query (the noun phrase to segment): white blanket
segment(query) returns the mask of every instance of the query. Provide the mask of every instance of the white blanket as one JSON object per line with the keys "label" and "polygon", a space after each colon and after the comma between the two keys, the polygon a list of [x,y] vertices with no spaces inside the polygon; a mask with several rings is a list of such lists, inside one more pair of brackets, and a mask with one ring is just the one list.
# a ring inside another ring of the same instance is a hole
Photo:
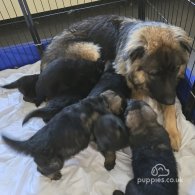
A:
{"label": "white blanket", "polygon": [[[103,166],[104,159],[100,153],[95,150],[93,146],[90,146],[86,149],[74,157],[64,163],[64,167],[61,172],[63,176],[59,181],[53,181],[43,176],[36,170],[36,166],[32,158],[16,152],[3,143],[2,139],[0,137],[0,194],[5,195],[112,195],[113,190],[118,189],[124,191],[127,183],[133,176],[131,166],[131,152],[129,147],[122,151],[117,152],[116,167],[108,173]],[[22,96],[17,89],[8,90],[0,88],[0,132],[18,139],[23,140],[28,138],[31,136],[44,125],[41,119],[35,118],[31,120],[28,124],[22,127],[22,121],[25,115],[30,111],[36,108],[33,104],[23,101]],[[178,164],[179,177],[183,180],[179,184],[180,195],[195,195],[195,126],[186,120],[181,111],[181,107],[178,100],[176,104],[177,110],[177,120],[182,136],[182,146],[179,152],[175,154]],[[22,76],[32,74],[38,73],[40,62],[34,63],[36,64],[25,66],[16,70],[5,70],[0,72],[0,85],[9,83],[17,79]]]}

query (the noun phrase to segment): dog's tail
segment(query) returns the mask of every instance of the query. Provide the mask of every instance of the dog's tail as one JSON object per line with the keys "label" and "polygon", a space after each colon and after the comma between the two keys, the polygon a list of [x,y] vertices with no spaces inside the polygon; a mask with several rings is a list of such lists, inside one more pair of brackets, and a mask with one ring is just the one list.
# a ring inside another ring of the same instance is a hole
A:
{"label": "dog's tail", "polygon": [[11,89],[18,88],[18,80],[14,81],[14,82],[1,86],[2,88]]}
{"label": "dog's tail", "polygon": [[123,192],[119,190],[115,190],[113,193],[113,195],[124,195],[124,193]]}
{"label": "dog's tail", "polygon": [[14,140],[10,138],[6,137],[8,136],[2,135],[2,137],[6,144],[8,145],[15,150],[19,152],[20,152],[24,153],[28,155],[31,154],[31,148],[28,140],[26,141],[22,141]]}
{"label": "dog's tail", "polygon": [[58,114],[59,109],[57,108],[50,108],[44,107],[33,111],[26,115],[22,123],[22,125],[23,125],[28,122],[31,118],[35,117],[39,117],[43,119],[49,119],[53,117],[57,112]]}

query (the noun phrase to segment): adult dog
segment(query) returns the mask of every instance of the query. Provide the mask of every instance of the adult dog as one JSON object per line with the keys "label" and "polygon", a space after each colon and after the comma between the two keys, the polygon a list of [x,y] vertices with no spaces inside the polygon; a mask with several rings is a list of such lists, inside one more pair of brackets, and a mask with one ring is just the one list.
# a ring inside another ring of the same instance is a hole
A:
{"label": "adult dog", "polygon": [[82,21],[75,24],[64,30],[62,33],[55,37],[43,55],[41,66],[43,71],[51,61],[59,57],[66,57],[66,53],[70,51],[70,47],[78,51],[78,55],[88,56],[88,50],[84,47],[76,47],[74,46],[81,42],[92,42],[100,46],[102,59],[107,60],[115,60],[115,66],[116,72],[124,76],[125,76],[128,85],[133,91],[133,98],[141,99],[143,100],[150,97],[159,104],[160,109],[163,111],[164,119],[164,125],[168,132],[171,140],[171,145],[174,150],[178,150],[181,143],[181,138],[177,128],[175,108],[176,88],[178,78],[183,76],[184,70],[189,57],[190,49],[190,39],[185,32],[185,31],[178,27],[158,22],[146,22],[114,15],[109,15],[105,16],[99,16]]}

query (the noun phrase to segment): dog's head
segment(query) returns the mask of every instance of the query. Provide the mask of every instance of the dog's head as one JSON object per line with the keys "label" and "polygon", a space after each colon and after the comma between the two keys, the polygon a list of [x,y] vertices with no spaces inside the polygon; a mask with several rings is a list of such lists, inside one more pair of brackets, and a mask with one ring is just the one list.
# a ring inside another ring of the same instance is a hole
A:
{"label": "dog's head", "polygon": [[121,97],[120,95],[115,92],[111,90],[108,90],[100,94],[104,98],[108,105],[108,109],[113,113],[117,115],[119,115],[123,113],[126,106],[126,102],[125,98]]}
{"label": "dog's head", "polygon": [[125,111],[125,122],[127,127],[132,130],[132,134],[134,131],[133,132],[134,128],[137,132],[137,129],[142,129],[143,124],[144,125],[147,125],[149,122],[150,124],[155,123],[156,125],[157,121],[157,116],[156,114],[150,106],[143,101],[135,100],[129,100],[128,103],[127,107]]}
{"label": "dog's head", "polygon": [[94,126],[93,132],[96,139],[96,142],[98,146],[100,151],[115,151],[120,149],[124,147],[128,144],[128,134],[126,128],[121,119],[112,114],[107,114],[102,116],[96,121],[96,122]]}
{"label": "dog's head", "polygon": [[117,72],[125,76],[128,84],[130,88],[141,89],[147,95],[155,99],[160,103],[169,105],[175,102],[177,80],[184,75],[185,67],[187,63],[189,57],[190,49],[190,39],[185,32],[181,28],[164,24],[153,26],[154,25],[147,26],[143,26],[137,29],[132,32],[127,33],[128,38],[126,42],[122,48],[118,53],[115,63],[115,67]]}

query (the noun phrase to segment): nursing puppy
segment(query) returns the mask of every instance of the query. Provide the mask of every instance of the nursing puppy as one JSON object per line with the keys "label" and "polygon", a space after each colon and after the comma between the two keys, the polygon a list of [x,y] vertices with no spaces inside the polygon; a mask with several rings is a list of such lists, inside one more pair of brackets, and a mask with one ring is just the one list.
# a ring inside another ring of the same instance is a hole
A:
{"label": "nursing puppy", "polygon": [[65,160],[78,153],[87,147],[89,143],[91,134],[92,134],[91,130],[96,120],[101,116],[108,113],[112,112],[116,114],[120,114],[122,105],[124,104],[124,100],[118,95],[112,91],[107,91],[97,97],[86,98],[78,103],[65,108],[59,113],[49,121],[49,123],[32,136],[32,137],[25,141],[17,141],[9,138],[4,135],[2,137],[7,144],[14,149],[20,152],[22,152],[33,157],[36,164],[39,172],[48,177],[55,180],[60,179],[61,175],[60,171],[62,168]]}
{"label": "nursing puppy", "polygon": [[[111,90],[115,92],[123,97],[127,97],[128,98],[130,94],[130,90],[127,86],[126,81],[124,77],[116,73],[115,72],[114,70],[111,62],[107,62],[105,66],[105,70],[97,83],[88,95],[88,97],[94,97],[99,95],[107,90]],[[64,108],[64,107],[77,102],[80,99],[82,99],[82,96],[78,95],[62,95],[64,96],[57,97],[48,101],[46,107],[41,108],[31,112],[26,116],[23,122],[23,124],[24,124],[29,121],[32,117],[41,117],[45,122],[50,120],[54,115]]]}
{"label": "nursing puppy", "polygon": [[119,74],[115,73],[112,62],[108,61],[105,65],[105,70],[97,83],[93,88],[88,95],[89,97],[92,96],[97,96],[101,94],[103,92],[107,90],[111,90],[124,97],[129,98],[130,98],[131,94],[131,92],[127,85],[125,78]]}
{"label": "nursing puppy", "polygon": [[93,133],[95,140],[96,143],[98,147],[98,150],[103,154],[105,158],[104,167],[108,170],[110,170],[114,168],[115,164],[116,156],[115,152],[127,146],[128,144],[128,134],[127,129],[124,124],[122,120],[118,117],[112,114],[108,114],[101,116],[96,122],[94,126]]}
{"label": "nursing puppy", "polygon": [[[99,16],[87,19],[72,25],[57,36],[56,36],[47,49],[43,56],[41,65],[42,69],[46,68],[53,59],[64,56],[65,51],[72,43],[86,41],[92,42],[99,45],[102,49],[101,54],[103,60],[115,60],[115,66],[116,72],[122,75],[126,78],[128,85],[133,91],[133,97],[137,99],[145,100],[149,97],[156,101],[163,112],[164,118],[164,126],[168,131],[171,141],[172,148],[175,150],[179,149],[181,142],[180,135],[177,128],[175,108],[174,106],[176,95],[176,90],[177,80],[182,77],[189,57],[191,42],[185,31],[178,27],[158,22],[146,22],[114,15],[106,15],[104,16]],[[85,47],[84,47],[79,51],[83,51]]]}
{"label": "nursing puppy", "polygon": [[[125,112],[125,123],[129,131],[129,144],[132,150],[132,165],[133,169],[134,177],[128,184],[126,188],[125,195],[178,195],[178,178],[176,161],[171,147],[170,140],[168,134],[164,128],[157,122],[157,117],[155,113],[150,106],[142,101],[137,101],[133,100],[129,102]],[[122,195],[123,193],[117,190],[112,195]],[[149,178],[150,181],[146,182]]]}
{"label": "nursing puppy", "polygon": [[36,84],[37,106],[39,106],[45,99],[49,100],[57,96],[60,96],[64,94],[69,95],[79,95],[82,97],[86,97],[89,92],[99,79],[104,69],[104,65],[105,63],[100,60],[94,61],[85,60],[81,59],[77,60],[69,59],[58,58],[50,63],[44,71],[42,71]]}
{"label": "nursing puppy", "polygon": [[35,103],[36,101],[36,94],[35,89],[36,83],[38,79],[39,75],[37,74],[33,75],[24,76],[13,82],[9,84],[7,84],[3,86],[0,86],[7,89],[11,89],[18,88],[18,90],[22,93],[24,97],[23,96],[24,101],[31,102],[31,103]]}

